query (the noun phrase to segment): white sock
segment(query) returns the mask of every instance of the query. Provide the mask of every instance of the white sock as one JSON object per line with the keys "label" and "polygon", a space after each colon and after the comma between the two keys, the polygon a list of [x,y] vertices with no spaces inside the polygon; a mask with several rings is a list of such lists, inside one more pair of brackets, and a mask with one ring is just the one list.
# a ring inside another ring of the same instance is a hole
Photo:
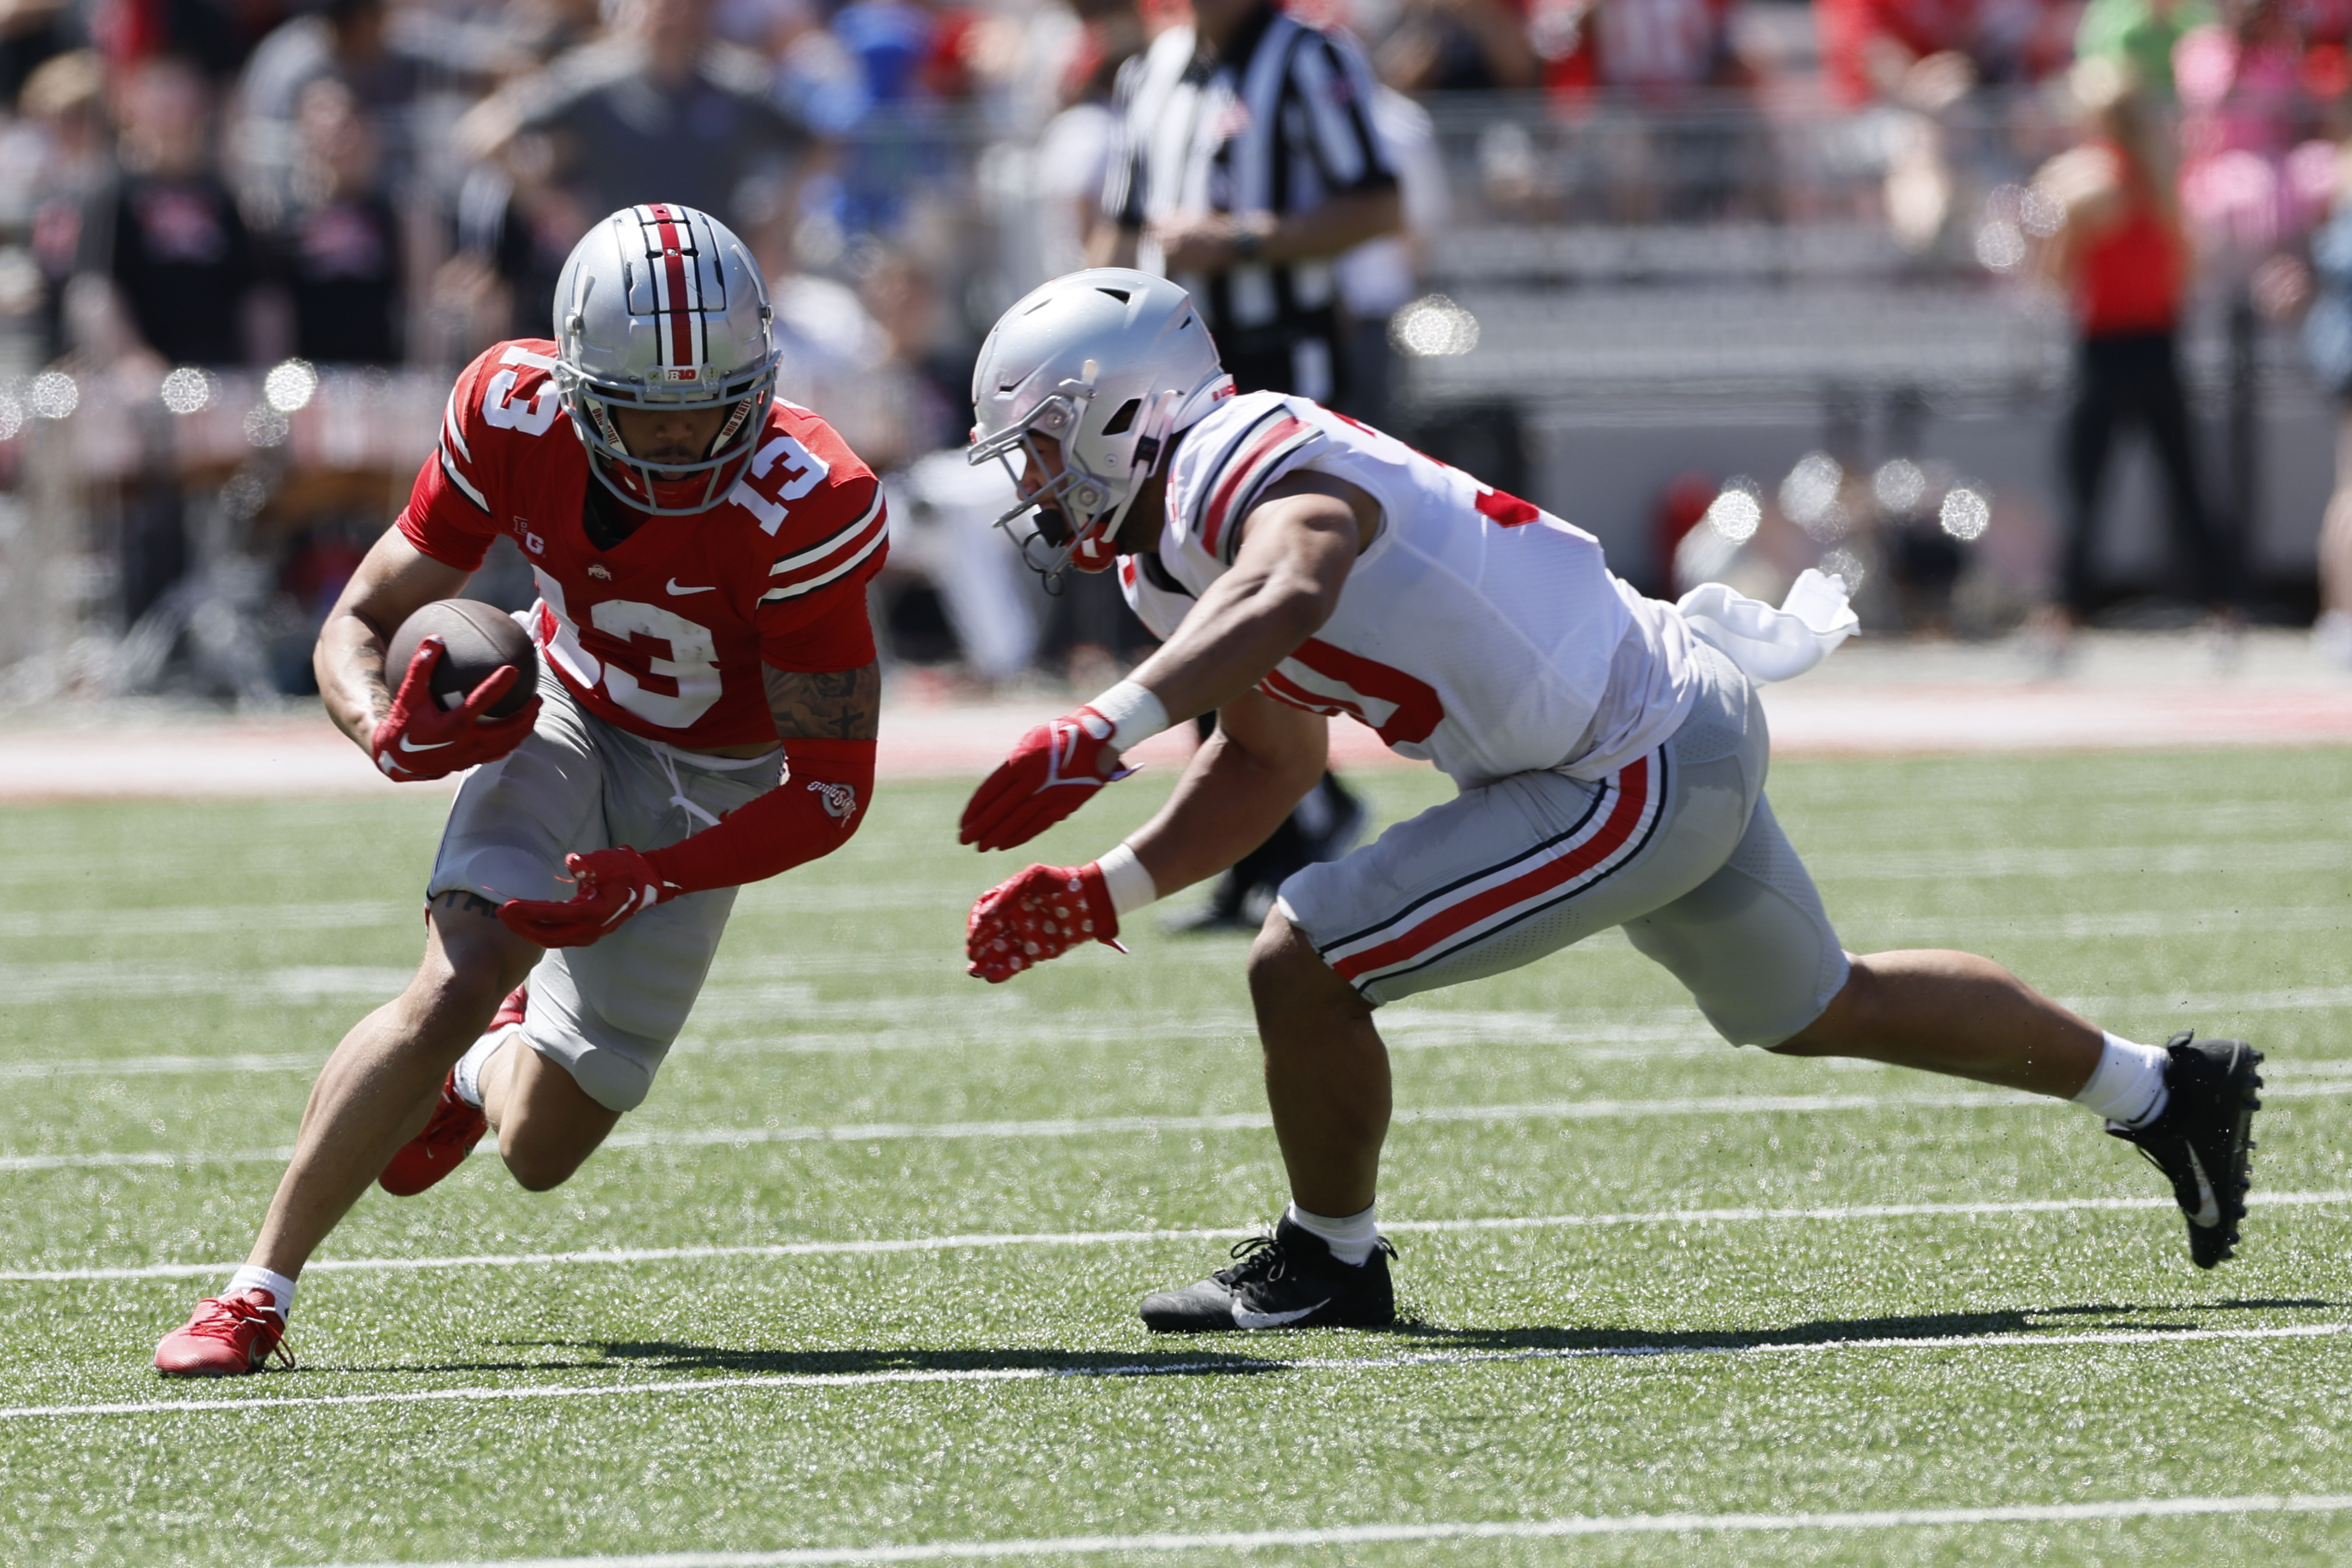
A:
{"label": "white sock", "polygon": [[1325,1241],[1336,1259],[1353,1266],[1361,1266],[1369,1259],[1379,1239],[1376,1203],[1353,1215],[1336,1218],[1302,1210],[1294,1201],[1286,1210],[1285,1218]]}
{"label": "white sock", "polygon": [[2142,1127],[2162,1113],[2169,1099],[2164,1078],[2169,1054],[2162,1047],[2134,1043],[2106,1032],[2100,1060],[2087,1084],[2074,1099],[2096,1115],[2128,1128]]}
{"label": "white sock", "polygon": [[268,1269],[247,1264],[236,1268],[222,1295],[232,1296],[250,1289],[259,1289],[269,1293],[281,1318],[290,1321],[290,1311],[296,1288],[295,1280]]}
{"label": "white sock", "polygon": [[483,1102],[478,1075],[496,1052],[520,1028],[519,1025],[508,1025],[483,1036],[461,1057],[453,1072],[453,1085],[457,1096],[467,1103],[479,1109]]}

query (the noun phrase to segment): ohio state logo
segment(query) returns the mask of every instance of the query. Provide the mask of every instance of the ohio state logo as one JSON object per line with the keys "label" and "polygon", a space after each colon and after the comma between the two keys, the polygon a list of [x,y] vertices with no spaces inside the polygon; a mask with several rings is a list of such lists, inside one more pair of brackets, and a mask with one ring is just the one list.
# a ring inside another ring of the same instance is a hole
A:
{"label": "ohio state logo", "polygon": [[823,809],[833,818],[845,820],[854,815],[859,806],[854,786],[837,783],[812,782],[806,787],[812,792],[819,795]]}

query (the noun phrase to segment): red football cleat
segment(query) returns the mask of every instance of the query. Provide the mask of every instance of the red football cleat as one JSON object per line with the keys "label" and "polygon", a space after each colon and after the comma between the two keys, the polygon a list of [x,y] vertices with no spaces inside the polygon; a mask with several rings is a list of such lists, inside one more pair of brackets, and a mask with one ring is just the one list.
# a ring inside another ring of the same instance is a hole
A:
{"label": "red football cleat", "polygon": [[168,1375],[231,1376],[262,1370],[273,1355],[289,1370],[296,1365],[293,1354],[283,1347],[286,1322],[270,1292],[254,1288],[236,1295],[205,1299],[198,1303],[188,1323],[164,1337],[158,1346],[154,1362],[159,1372]]}
{"label": "red football cleat", "polygon": [[[437,1107],[423,1131],[395,1152],[379,1177],[379,1184],[392,1195],[415,1195],[440,1181],[457,1168],[488,1131],[487,1118],[479,1108],[467,1104],[455,1091],[454,1067],[443,1084]],[[487,1033],[494,1035],[521,1024],[527,1009],[528,986],[519,986],[509,993],[494,1016]]]}
{"label": "red football cleat", "polygon": [[387,1193],[400,1196],[415,1195],[439,1182],[457,1167],[488,1130],[485,1112],[459,1098],[454,1086],[454,1068],[441,1088],[438,1104],[423,1131],[395,1152],[377,1179]]}

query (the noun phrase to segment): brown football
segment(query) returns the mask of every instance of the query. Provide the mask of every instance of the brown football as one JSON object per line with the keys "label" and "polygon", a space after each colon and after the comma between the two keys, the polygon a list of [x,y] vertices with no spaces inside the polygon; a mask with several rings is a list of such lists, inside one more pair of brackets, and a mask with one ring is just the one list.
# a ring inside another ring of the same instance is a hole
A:
{"label": "brown football", "polygon": [[446,649],[435,671],[431,686],[433,696],[444,710],[453,710],[502,665],[515,665],[520,676],[514,687],[487,710],[489,717],[505,717],[521,709],[536,694],[539,663],[531,638],[508,613],[480,601],[455,598],[430,603],[415,611],[397,629],[386,648],[385,677],[395,693],[419,643],[427,636],[439,636]]}

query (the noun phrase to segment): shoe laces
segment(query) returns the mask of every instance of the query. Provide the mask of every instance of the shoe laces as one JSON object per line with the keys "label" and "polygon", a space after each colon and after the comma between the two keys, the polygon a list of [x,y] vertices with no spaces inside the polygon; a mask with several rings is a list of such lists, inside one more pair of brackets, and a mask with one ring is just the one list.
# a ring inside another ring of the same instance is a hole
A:
{"label": "shoe laces", "polygon": [[1230,1287],[1248,1281],[1275,1281],[1287,1274],[1289,1261],[1286,1245],[1273,1234],[1259,1234],[1244,1239],[1229,1248],[1229,1255],[1238,1260],[1234,1266],[1218,1271],[1214,1277]]}
{"label": "shoe laces", "polygon": [[[1282,1279],[1288,1272],[1289,1259],[1286,1244],[1276,1235],[1259,1234],[1235,1243],[1228,1254],[1240,1261],[1233,1267],[1218,1271],[1215,1277],[1231,1287],[1250,1279],[1269,1282]],[[1397,1258],[1396,1248],[1385,1236],[1375,1238],[1374,1252],[1391,1259]]]}
{"label": "shoe laces", "polygon": [[199,1311],[184,1331],[186,1334],[237,1345],[242,1332],[248,1324],[254,1325],[268,1342],[264,1359],[275,1359],[289,1371],[296,1368],[295,1356],[284,1345],[285,1321],[275,1310],[257,1305],[247,1296],[208,1298],[200,1304]]}
{"label": "shoe laces", "polygon": [[428,1145],[462,1142],[468,1148],[481,1136],[485,1119],[481,1110],[446,1089],[418,1141]]}

